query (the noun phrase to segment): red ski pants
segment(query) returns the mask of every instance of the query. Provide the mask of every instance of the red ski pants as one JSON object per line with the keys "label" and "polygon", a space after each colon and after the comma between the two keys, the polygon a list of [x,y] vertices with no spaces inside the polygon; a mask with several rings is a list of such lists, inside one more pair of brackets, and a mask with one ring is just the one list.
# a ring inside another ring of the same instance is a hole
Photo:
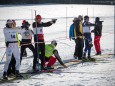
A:
{"label": "red ski pants", "polygon": [[[55,57],[51,56],[48,61],[46,61],[45,62],[45,66],[53,66],[56,61],[56,58]],[[47,62],[49,63],[47,64],[46,64],[46,62]]]}
{"label": "red ski pants", "polygon": [[94,39],[94,43],[95,49],[97,53],[101,51],[100,46],[100,40],[101,36],[95,36]]}

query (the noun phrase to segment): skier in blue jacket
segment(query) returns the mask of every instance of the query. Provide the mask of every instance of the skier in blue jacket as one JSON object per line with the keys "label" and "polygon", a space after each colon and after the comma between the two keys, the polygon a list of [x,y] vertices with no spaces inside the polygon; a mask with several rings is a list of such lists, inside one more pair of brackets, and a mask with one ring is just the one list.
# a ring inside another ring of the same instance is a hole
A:
{"label": "skier in blue jacket", "polygon": [[78,16],[78,18],[74,18],[73,23],[70,27],[69,36],[70,40],[73,39],[74,40],[76,45],[75,46],[74,58],[77,59],[78,56],[78,60],[81,60],[82,59],[83,47],[83,37],[82,24],[82,16]]}

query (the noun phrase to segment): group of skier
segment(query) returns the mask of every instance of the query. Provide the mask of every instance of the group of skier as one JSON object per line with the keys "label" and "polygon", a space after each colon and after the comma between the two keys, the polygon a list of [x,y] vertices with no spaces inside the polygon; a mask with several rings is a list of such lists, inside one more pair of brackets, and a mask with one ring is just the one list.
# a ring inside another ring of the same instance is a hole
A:
{"label": "group of skier", "polygon": [[[91,47],[93,46],[92,41],[91,33],[94,33],[94,44],[96,51],[96,55],[101,55],[100,40],[100,39],[102,35],[102,22],[104,21],[100,21],[100,18],[98,17],[95,18],[95,22],[94,24],[89,22],[89,16],[85,15],[87,16],[84,16],[84,22],[82,17],[80,14],[78,17],[74,18],[73,23],[70,27],[69,34],[70,41],[72,39],[74,40],[76,45],[75,46],[74,58],[80,60],[89,61],[87,60],[94,61],[96,60],[93,58],[91,58]],[[91,32],[90,28],[92,26],[94,26],[94,28]],[[85,48],[84,46],[85,44]],[[83,50],[84,48],[84,52]]]}
{"label": "group of skier", "polygon": [[[3,30],[5,38],[6,48],[6,62],[4,67],[3,78],[3,79],[7,79],[8,77],[9,76],[13,74],[14,75],[17,77],[24,77],[20,74],[19,70],[21,63],[23,54],[24,54],[26,48],[29,48],[33,53],[33,64],[32,68],[34,72],[41,70],[53,69],[53,67],[52,67],[56,61],[56,58],[62,66],[66,68],[67,67],[63,62],[60,57],[58,52],[59,51],[54,48],[58,45],[57,44],[56,40],[51,41],[51,43],[49,44],[45,44],[43,29],[43,27],[48,27],[52,25],[53,24],[55,24],[57,19],[53,19],[50,21],[44,23],[43,21],[42,23],[42,19],[41,15],[37,15],[35,18],[35,22],[32,23],[33,30],[30,29],[30,24],[28,21],[24,20],[23,19],[22,26],[18,27],[17,28],[15,20],[7,20],[5,28]],[[89,21],[89,17],[87,16],[84,17],[84,22],[82,22],[83,20],[82,16],[80,14],[78,17],[74,18],[73,23],[70,27],[69,35],[70,41],[72,38],[75,42],[75,50],[74,55],[75,59],[78,58],[78,60],[82,60],[87,58],[91,60],[92,60],[91,55],[91,47],[93,46],[92,43],[91,32],[93,32],[95,36],[94,39],[94,43],[96,50],[96,55],[100,55],[101,54],[100,45],[100,40],[102,33],[102,22],[99,17],[96,17],[95,22],[95,24],[90,23]],[[35,46],[33,46],[32,41],[32,36],[33,34]],[[23,38],[19,41],[18,35],[19,33],[22,37]],[[93,26],[94,26],[94,30],[90,31],[90,27]],[[84,43],[85,41],[85,45],[84,52],[83,51]],[[38,64],[40,67],[40,69],[37,69],[38,67],[37,68]],[[20,52],[19,49],[19,44],[21,47]],[[86,58],[86,54],[88,50],[88,55]],[[39,60],[40,59],[41,60],[41,64],[39,64]],[[39,56],[39,59],[38,58]]]}
{"label": "group of skier", "polygon": [[[17,77],[24,77],[20,74],[19,70],[21,63],[23,54],[24,54],[26,48],[29,48],[33,53],[34,58],[33,61],[33,66],[32,68],[34,72],[38,71],[37,69],[39,64],[40,68],[39,70],[43,70],[52,69],[54,68],[52,67],[56,61],[56,59],[58,60],[60,64],[64,67],[67,67],[63,62],[60,57],[58,52],[59,51],[54,48],[58,45],[57,44],[56,40],[51,41],[51,44],[47,44],[45,45],[43,29],[43,27],[47,27],[50,26],[55,23],[57,19],[53,19],[50,21],[45,23],[41,21],[42,19],[41,15],[37,15],[35,18],[35,23],[34,21],[32,25],[33,29],[32,31],[29,27],[30,27],[29,21],[23,20],[22,25],[21,27],[17,27],[16,24],[17,23],[13,20],[7,20],[5,28],[3,30],[5,38],[6,48],[6,62],[4,67],[3,78],[4,79],[8,79],[9,76],[15,75]],[[35,48],[32,44],[32,35],[34,35],[34,38]],[[19,41],[18,35],[20,34],[22,37],[23,38]],[[20,52],[19,50],[19,43],[21,47]],[[38,63],[40,58],[41,62],[41,64]],[[39,60],[38,58],[39,56]]]}

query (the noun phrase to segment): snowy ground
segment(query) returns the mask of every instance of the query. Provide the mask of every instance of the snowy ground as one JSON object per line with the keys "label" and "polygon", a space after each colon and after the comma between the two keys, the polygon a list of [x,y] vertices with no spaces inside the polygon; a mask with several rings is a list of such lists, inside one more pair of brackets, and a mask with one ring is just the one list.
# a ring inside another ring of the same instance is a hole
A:
{"label": "snowy ground", "polygon": [[[58,45],[57,48],[62,59],[65,60],[73,59],[74,45],[74,41],[69,41],[68,36],[69,27],[72,22],[73,18],[69,18],[71,17],[75,17],[79,15],[83,15],[84,16],[88,14],[90,17],[90,21],[94,23],[94,18],[98,16],[104,21],[103,26],[103,35],[101,39],[101,44],[102,52],[103,54],[114,53],[114,8],[113,6],[105,5],[59,5],[34,5],[22,6],[18,5],[20,6],[1,6],[0,9],[1,14],[0,15],[0,32],[1,36],[0,37],[0,44],[1,42],[0,48],[0,52],[1,52],[0,56],[0,60],[1,60],[5,51],[4,44],[4,38],[2,29],[5,25],[6,20],[9,19],[16,19],[17,25],[18,26],[22,25],[21,24],[23,19],[27,19],[30,23],[32,23],[34,18],[34,10],[36,10],[38,15],[39,13],[44,18],[43,21],[47,21],[52,19],[50,18],[58,18],[56,24],[51,26],[51,27],[44,28],[45,38],[46,43],[49,43],[52,39],[56,39],[58,41]],[[115,69],[115,60],[114,56],[106,56],[111,58],[104,58],[104,62],[90,63],[86,63],[72,66],[67,68],[68,69],[63,69],[63,73],[45,74],[47,73],[34,76],[27,80],[20,81],[19,83],[16,83],[17,81],[13,83],[2,84],[1,86],[28,86],[115,86],[115,73],[114,75]],[[32,58],[28,58],[30,59],[24,59],[21,66],[20,70],[21,72],[25,72],[30,69],[32,68]],[[4,64],[0,64],[0,77],[2,77],[3,68]],[[93,54],[94,56],[95,52],[94,46],[92,49],[92,56]],[[31,51],[29,49],[28,52],[28,56],[32,55]],[[6,58],[4,58],[2,62],[4,62]],[[92,36],[93,38],[93,33]]]}

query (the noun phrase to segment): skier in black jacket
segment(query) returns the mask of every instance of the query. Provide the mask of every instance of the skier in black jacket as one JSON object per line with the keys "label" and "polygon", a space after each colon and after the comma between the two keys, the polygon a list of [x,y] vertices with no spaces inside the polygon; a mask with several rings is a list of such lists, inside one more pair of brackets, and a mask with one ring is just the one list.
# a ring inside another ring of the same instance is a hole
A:
{"label": "skier in black jacket", "polygon": [[[52,19],[51,21],[44,23],[45,22],[41,22],[42,18],[40,15],[37,15],[35,19],[35,23],[34,21],[32,25],[33,27],[34,35],[35,49],[37,53],[37,57],[38,55],[38,53],[41,52],[41,58],[42,56],[41,61],[41,70],[45,70],[47,68],[44,67],[45,53],[45,47],[44,38],[43,27],[47,27],[50,26],[55,23],[57,19]],[[33,69],[37,68],[36,67],[36,65],[33,65]],[[37,63],[37,59],[33,61],[35,62],[34,63],[36,64]],[[39,52],[37,52],[37,47],[38,45]],[[41,42],[42,43],[37,43],[37,42]]]}
{"label": "skier in black jacket", "polygon": [[102,22],[104,21],[100,21],[100,18],[98,17],[96,17],[95,21],[95,25],[94,30],[90,31],[94,33],[94,44],[96,51],[96,55],[100,55],[101,53],[100,43],[100,39],[102,35]]}

